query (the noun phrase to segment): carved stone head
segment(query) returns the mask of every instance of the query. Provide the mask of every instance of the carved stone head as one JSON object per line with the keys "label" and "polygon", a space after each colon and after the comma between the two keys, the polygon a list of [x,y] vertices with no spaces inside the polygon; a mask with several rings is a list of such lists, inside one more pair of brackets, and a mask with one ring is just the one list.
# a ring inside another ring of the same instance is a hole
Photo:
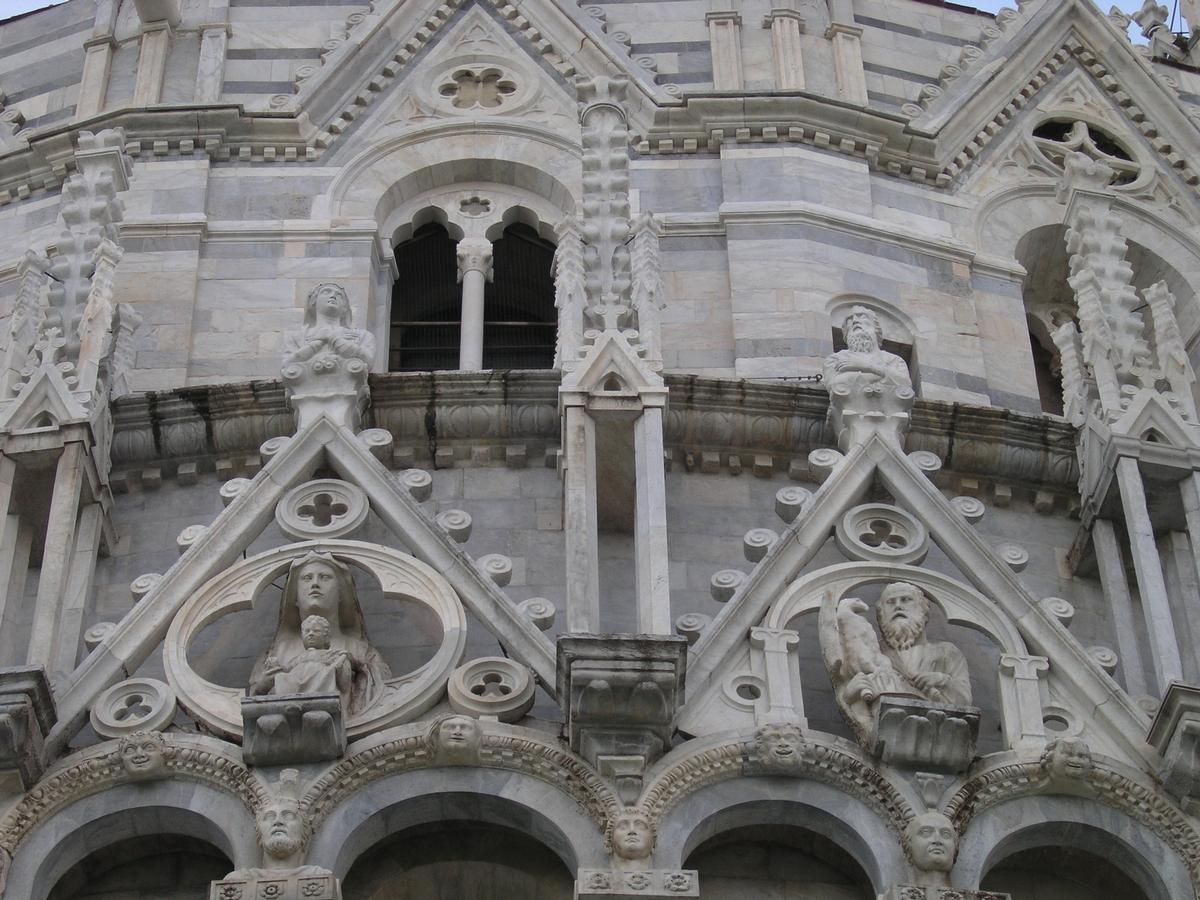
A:
{"label": "carved stone head", "polygon": [[352,313],[347,293],[341,285],[334,283],[321,283],[311,290],[306,298],[304,325],[313,326],[321,319],[335,319],[343,327],[350,327],[352,320]]}
{"label": "carved stone head", "polygon": [[328,649],[331,645],[331,626],[329,620],[323,616],[317,615],[308,615],[301,624],[301,639],[305,649]]}
{"label": "carved stone head", "polygon": [[448,764],[472,764],[478,760],[482,737],[482,730],[477,720],[467,715],[457,714],[442,717],[434,721],[429,736],[431,747],[439,763]]}
{"label": "carved stone head", "polygon": [[168,752],[164,737],[161,732],[138,731],[121,738],[118,751],[119,758],[125,773],[130,779],[141,780],[165,777]]}
{"label": "carved stone head", "polygon": [[906,649],[916,644],[923,634],[929,618],[930,600],[920,588],[908,582],[893,582],[885,587],[881,593],[875,610],[881,633],[888,645],[897,650]]}
{"label": "carved stone head", "polygon": [[942,812],[928,811],[911,819],[904,831],[904,843],[910,858],[917,869],[927,872],[948,872],[953,867],[957,843],[957,831],[951,821]]}
{"label": "carved stone head", "polygon": [[618,859],[628,862],[648,860],[652,853],[656,842],[653,827],[649,818],[641,809],[634,807],[625,807],[613,818],[607,841],[610,853]]}
{"label": "carved stone head", "polygon": [[285,602],[289,593],[293,594],[299,623],[312,616],[321,616],[344,627],[346,623],[342,621],[341,608],[348,601],[352,603],[355,596],[352,577],[348,568],[328,554],[313,551],[292,563],[285,587]]}
{"label": "carved stone head", "polygon": [[296,795],[298,791],[298,771],[289,768],[281,773],[275,796],[258,812],[256,819],[259,840],[268,866],[279,868],[298,864],[308,838],[308,826]]}
{"label": "carved stone head", "polygon": [[1075,779],[1080,780],[1086,779],[1093,769],[1094,764],[1089,747],[1084,741],[1072,738],[1061,738],[1049,742],[1044,750],[1039,764],[1044,775],[1053,780]]}
{"label": "carved stone head", "polygon": [[803,738],[800,728],[794,724],[782,723],[761,726],[756,732],[755,738],[758,760],[762,765],[773,768],[796,768],[802,763]]}
{"label": "carved stone head", "polygon": [[856,352],[867,353],[878,351],[882,347],[883,333],[882,326],[876,314],[867,307],[856,305],[849,312],[843,321],[842,330],[848,349]]}

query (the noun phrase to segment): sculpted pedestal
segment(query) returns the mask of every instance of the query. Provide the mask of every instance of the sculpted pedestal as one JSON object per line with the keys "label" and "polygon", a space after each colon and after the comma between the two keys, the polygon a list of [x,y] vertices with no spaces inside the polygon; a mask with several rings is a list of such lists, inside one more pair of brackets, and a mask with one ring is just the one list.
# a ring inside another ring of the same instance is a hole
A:
{"label": "sculpted pedestal", "polygon": [[342,697],[336,693],[313,693],[243,698],[241,702],[243,725],[243,758],[248,765],[257,766],[295,765],[337,759],[345,753],[346,743]]}
{"label": "sculpted pedestal", "polygon": [[0,670],[0,796],[21,793],[33,787],[44,771],[43,739],[57,719],[49,684],[42,667],[15,667]]}
{"label": "sculpted pedestal", "polygon": [[696,898],[700,896],[698,872],[694,870],[654,870],[632,871],[580,869],[575,889],[575,900],[618,900],[629,897],[638,897],[647,900],[672,900],[676,898]]}
{"label": "sculpted pedestal", "polygon": [[960,773],[967,769],[975,755],[981,712],[976,707],[936,704],[914,697],[884,695],[879,700],[876,710],[876,721],[874,754],[887,764],[934,772]]}
{"label": "sculpted pedestal", "polygon": [[1147,740],[1164,758],[1160,772],[1165,788],[1181,800],[1185,809],[1194,814],[1200,810],[1200,687],[1174,682],[1169,686],[1149,731]]}
{"label": "sculpted pedestal", "polygon": [[328,872],[311,874],[312,867],[303,867],[293,871],[279,871],[241,874],[237,873],[210,884],[209,900],[258,900],[263,897],[272,900],[342,900],[340,884],[333,874]]}
{"label": "sculpted pedestal", "polygon": [[632,803],[640,792],[644,770],[661,756],[670,743],[677,707],[682,702],[687,643],[683,637],[650,635],[575,635],[560,636],[558,644],[557,682],[568,725],[569,746],[590,762],[600,773],[612,779],[623,802]]}

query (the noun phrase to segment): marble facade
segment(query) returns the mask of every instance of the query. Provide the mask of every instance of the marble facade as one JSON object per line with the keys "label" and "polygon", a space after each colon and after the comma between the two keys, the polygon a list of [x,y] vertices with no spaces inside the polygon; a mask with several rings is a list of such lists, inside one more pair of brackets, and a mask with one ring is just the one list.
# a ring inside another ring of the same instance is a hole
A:
{"label": "marble facade", "polygon": [[[279,3],[269,0],[70,0],[0,24],[0,408],[0,895],[6,900],[131,896],[139,886],[162,898],[368,898],[389,884],[406,897],[819,897],[903,900],[1113,896],[1168,900],[1200,896],[1200,433],[1194,366],[1200,355],[1200,55],[1151,2],[1133,20],[1080,0],[1025,0],[997,14],[913,0],[622,3],[480,0]],[[400,249],[433,222],[454,242],[446,287],[462,306],[453,370],[389,372]],[[484,370],[486,300],[508,274],[495,247],[516,223],[554,249],[545,278],[553,367]]]}

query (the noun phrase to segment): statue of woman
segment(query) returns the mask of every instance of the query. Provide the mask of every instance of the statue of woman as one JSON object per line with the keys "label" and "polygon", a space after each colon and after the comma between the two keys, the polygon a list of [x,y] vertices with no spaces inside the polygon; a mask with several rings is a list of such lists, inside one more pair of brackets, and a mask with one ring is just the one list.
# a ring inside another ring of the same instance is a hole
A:
{"label": "statue of woman", "polygon": [[347,294],[342,286],[334,283],[321,283],[308,294],[305,306],[304,327],[301,331],[287,335],[285,341],[284,365],[308,362],[314,373],[333,372],[342,360],[356,359],[370,366],[374,355],[374,338],[369,332],[352,328],[352,312]]}
{"label": "statue of woman", "polygon": [[329,628],[328,643],[321,649],[326,653],[345,652],[351,672],[348,697],[343,695],[348,715],[352,716],[372,705],[386,689],[386,679],[391,676],[389,668],[367,638],[363,616],[349,568],[327,553],[312,551],[290,565],[282,597],[278,626],[272,642],[255,664],[250,681],[250,694],[286,693],[296,678],[286,677],[296,669],[297,675],[310,660],[312,647],[306,645],[301,623],[315,616],[327,620]]}

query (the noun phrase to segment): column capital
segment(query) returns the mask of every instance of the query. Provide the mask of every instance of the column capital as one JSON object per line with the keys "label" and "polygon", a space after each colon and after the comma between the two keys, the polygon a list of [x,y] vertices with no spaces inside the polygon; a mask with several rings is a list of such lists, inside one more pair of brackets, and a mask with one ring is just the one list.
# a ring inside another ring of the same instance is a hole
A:
{"label": "column capital", "polygon": [[467,272],[472,271],[481,272],[489,282],[493,278],[492,257],[492,243],[484,238],[464,238],[458,242],[456,250],[458,265],[458,277],[460,281]]}

